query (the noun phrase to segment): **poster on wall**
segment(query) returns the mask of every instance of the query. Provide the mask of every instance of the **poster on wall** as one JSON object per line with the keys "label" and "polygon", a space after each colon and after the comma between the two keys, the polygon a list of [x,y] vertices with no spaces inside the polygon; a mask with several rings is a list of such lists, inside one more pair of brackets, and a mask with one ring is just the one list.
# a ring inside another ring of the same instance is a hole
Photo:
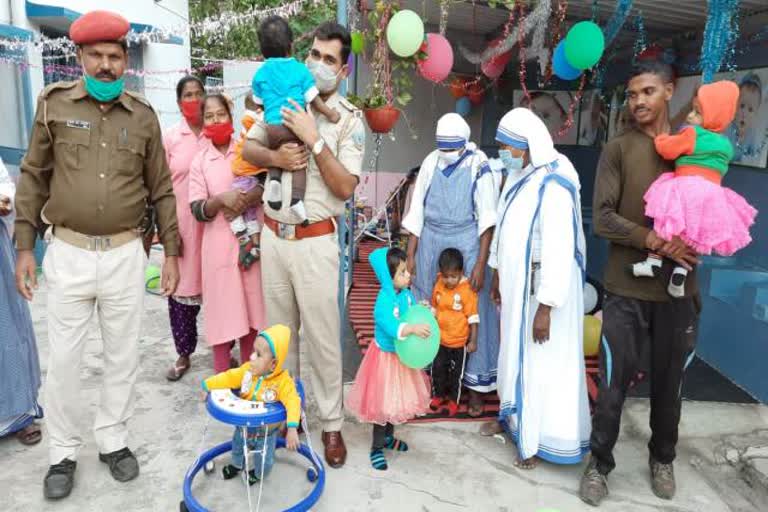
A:
{"label": "poster on wall", "polygon": [[[760,68],[715,74],[715,80],[731,79],[739,85],[740,96],[734,121],[726,132],[734,147],[734,164],[754,167],[765,168],[768,155],[768,97],[768,68]],[[701,76],[687,76],[678,79],[674,95],[670,103],[670,112],[672,116],[682,112],[692,98],[701,80]]]}
{"label": "poster on wall", "polygon": [[597,90],[585,92],[583,96],[580,111],[578,129],[578,145],[601,147],[606,139],[608,128],[608,123],[609,107],[604,100],[602,94]]}
{"label": "poster on wall", "polygon": [[573,94],[568,91],[546,91],[530,90],[530,101],[521,89],[514,92],[514,103],[515,107],[529,108],[539,116],[547,127],[553,139],[555,144],[572,145],[576,144],[578,133],[578,108],[574,108],[574,121],[571,127],[562,135],[557,135],[568,119],[568,111],[573,100]]}
{"label": "poster on wall", "polygon": [[608,116],[608,140],[620,134],[626,129],[629,120],[628,113],[625,103],[625,89],[623,85],[615,88],[612,92],[606,95],[610,100]]}

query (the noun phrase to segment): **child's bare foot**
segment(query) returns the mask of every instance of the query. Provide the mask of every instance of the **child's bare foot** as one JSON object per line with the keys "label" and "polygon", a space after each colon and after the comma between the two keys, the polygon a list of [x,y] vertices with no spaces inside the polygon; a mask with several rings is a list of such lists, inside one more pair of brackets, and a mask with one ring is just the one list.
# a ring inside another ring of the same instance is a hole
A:
{"label": "child's bare foot", "polygon": [[340,117],[341,117],[338,111],[332,108],[329,114],[328,119],[331,123],[336,124],[340,121]]}
{"label": "child's bare foot", "polygon": [[518,459],[514,462],[514,466],[521,469],[526,470],[531,470],[537,467],[538,461],[537,457],[532,457],[524,460]]}

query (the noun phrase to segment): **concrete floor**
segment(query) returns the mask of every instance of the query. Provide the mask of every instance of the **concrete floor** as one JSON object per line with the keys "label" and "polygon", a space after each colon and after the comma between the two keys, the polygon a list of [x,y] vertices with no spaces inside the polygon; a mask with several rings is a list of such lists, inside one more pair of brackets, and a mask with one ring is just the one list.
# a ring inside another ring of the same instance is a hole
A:
{"label": "concrete floor", "polygon": [[[125,485],[112,480],[105,465],[100,464],[90,428],[99,395],[101,376],[101,347],[96,328],[87,348],[82,371],[86,412],[82,421],[86,445],[79,456],[75,490],[65,502],[46,503],[42,496],[42,480],[47,467],[46,441],[32,448],[24,447],[14,439],[0,439],[0,511],[177,511],[184,474],[199,452],[207,417],[198,384],[212,366],[210,351],[204,346],[193,360],[194,368],[178,383],[168,383],[163,375],[175,356],[163,300],[148,296],[141,347],[141,371],[135,415],[130,427],[132,435],[130,445],[140,459],[141,476]],[[399,427],[397,434],[411,444],[412,451],[390,457],[390,471],[376,472],[368,466],[369,427],[349,421],[343,430],[350,453],[345,468],[328,471],[326,489],[320,502],[313,510],[318,512],[377,511],[421,512],[446,511],[534,512],[543,509],[571,512],[590,510],[576,496],[581,467],[560,467],[547,464],[528,472],[513,468],[514,446],[497,438],[484,438],[476,434],[479,423],[443,423]],[[677,463],[678,495],[671,503],[656,499],[649,490],[647,466],[648,401],[631,400],[625,410],[621,439],[615,451],[619,466],[609,479],[611,494],[600,509],[608,511],[631,511],[706,512],[768,510],[767,495],[743,481],[739,454],[748,452],[748,446],[768,445],[768,410],[765,406],[685,402]],[[283,510],[309,491],[304,472],[307,466],[294,455],[279,453],[276,468],[265,484],[261,511]],[[224,481],[217,475],[198,477],[194,488],[199,499],[213,510],[248,511],[246,496],[239,481]],[[43,287],[32,306],[43,367],[45,371],[47,350]],[[210,420],[206,447],[229,439],[230,428]],[[320,447],[319,432],[313,430],[314,445]]]}

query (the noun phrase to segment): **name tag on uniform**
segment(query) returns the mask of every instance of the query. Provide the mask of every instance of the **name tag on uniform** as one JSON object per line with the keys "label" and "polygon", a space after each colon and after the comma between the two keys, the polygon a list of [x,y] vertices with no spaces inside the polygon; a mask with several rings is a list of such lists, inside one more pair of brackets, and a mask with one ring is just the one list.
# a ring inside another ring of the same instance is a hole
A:
{"label": "name tag on uniform", "polygon": [[91,124],[90,126],[90,122],[86,121],[78,120],[68,120],[66,123],[67,127],[88,130],[90,130]]}

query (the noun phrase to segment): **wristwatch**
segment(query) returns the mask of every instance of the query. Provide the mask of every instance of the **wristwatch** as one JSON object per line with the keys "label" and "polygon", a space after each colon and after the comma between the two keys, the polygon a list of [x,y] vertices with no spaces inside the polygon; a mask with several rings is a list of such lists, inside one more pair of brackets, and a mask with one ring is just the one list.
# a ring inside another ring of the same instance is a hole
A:
{"label": "wristwatch", "polygon": [[321,138],[312,146],[311,151],[314,156],[318,156],[322,151],[325,146],[325,141]]}

